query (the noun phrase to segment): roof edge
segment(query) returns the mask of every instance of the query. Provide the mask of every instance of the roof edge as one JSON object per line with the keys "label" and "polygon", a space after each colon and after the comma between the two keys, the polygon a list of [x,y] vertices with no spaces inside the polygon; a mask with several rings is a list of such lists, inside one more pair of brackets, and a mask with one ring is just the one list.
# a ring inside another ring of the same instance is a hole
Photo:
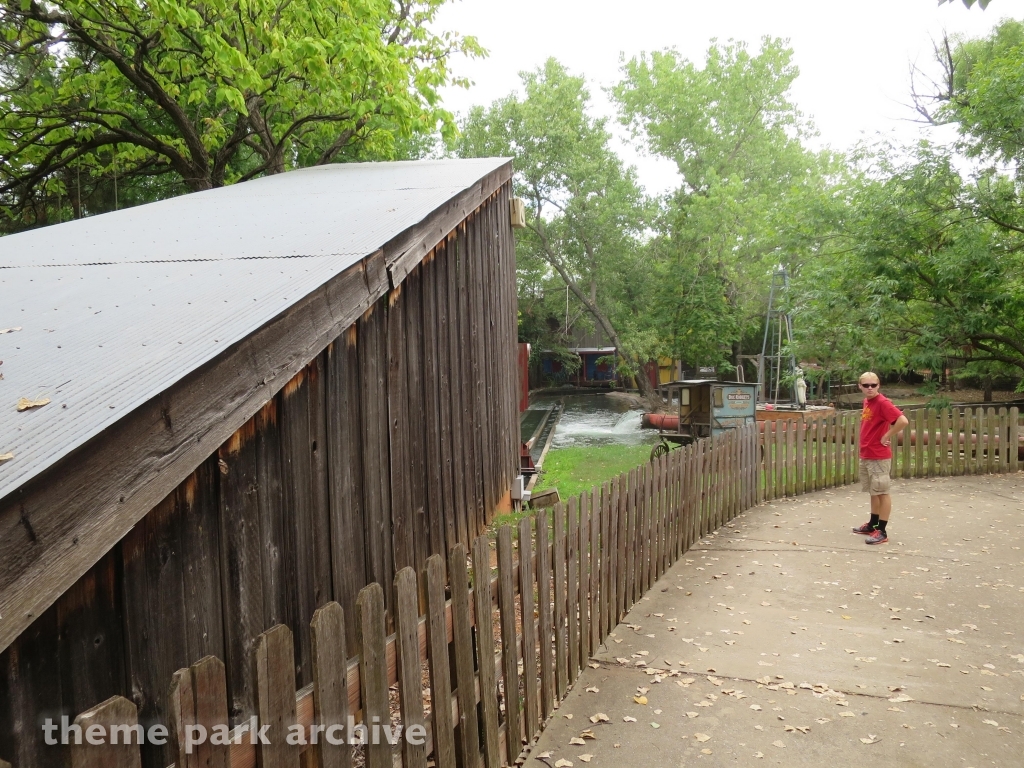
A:
{"label": "roof edge", "polygon": [[500,158],[506,161],[427,216],[418,224],[406,230],[384,245],[383,250],[392,289],[397,288],[409,273],[454,229],[480,207],[512,177],[512,159]]}

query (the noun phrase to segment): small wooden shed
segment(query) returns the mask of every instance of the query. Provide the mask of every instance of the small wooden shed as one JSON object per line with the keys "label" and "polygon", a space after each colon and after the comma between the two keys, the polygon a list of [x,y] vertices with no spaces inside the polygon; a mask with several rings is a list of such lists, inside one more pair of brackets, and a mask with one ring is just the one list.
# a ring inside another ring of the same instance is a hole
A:
{"label": "small wooden shed", "polygon": [[[165,689],[173,671],[211,653],[225,660],[233,719],[254,712],[250,645],[262,630],[280,622],[293,628],[298,685],[311,680],[307,625],[316,607],[335,599],[351,612],[358,589],[371,582],[391,585],[395,572],[479,534],[507,499],[518,468],[515,258],[509,213],[511,165],[507,158],[337,165],[311,168],[24,233],[0,239],[0,332],[0,423],[0,483],[0,758],[18,767],[67,765],[66,747],[43,745],[42,718],[74,714],[117,693],[137,702],[141,722],[165,722]],[[163,767],[161,749],[149,746],[144,761]],[[48,403],[18,412],[19,397]]]}

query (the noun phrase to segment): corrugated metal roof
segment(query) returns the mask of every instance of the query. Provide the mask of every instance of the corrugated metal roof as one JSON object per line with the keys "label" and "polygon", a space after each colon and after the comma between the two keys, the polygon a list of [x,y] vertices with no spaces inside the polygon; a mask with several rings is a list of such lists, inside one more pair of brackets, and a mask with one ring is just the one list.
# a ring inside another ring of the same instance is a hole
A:
{"label": "corrugated metal roof", "polygon": [[[0,455],[13,451],[15,458],[0,465],[0,499],[210,359],[248,335],[505,163],[505,158],[330,165],[301,170],[0,238],[0,329],[21,326],[21,330],[0,335]],[[51,398],[50,405],[17,413],[15,404],[21,398]]]}

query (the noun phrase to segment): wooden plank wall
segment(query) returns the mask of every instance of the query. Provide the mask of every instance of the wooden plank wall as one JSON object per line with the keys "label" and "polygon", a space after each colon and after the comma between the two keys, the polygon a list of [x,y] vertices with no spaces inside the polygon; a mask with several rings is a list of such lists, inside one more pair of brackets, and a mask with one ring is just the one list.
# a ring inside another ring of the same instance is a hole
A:
{"label": "wooden plank wall", "polygon": [[[891,477],[898,478],[1006,473],[1019,471],[1024,453],[1024,429],[1018,407],[959,407],[951,409],[918,409],[907,412],[909,423],[894,441]],[[801,420],[783,420],[763,423],[761,442],[763,453],[757,490],[760,499],[769,500],[851,483],[859,483],[859,460],[860,412],[846,411],[806,417]]]}
{"label": "wooden plank wall", "polygon": [[[507,183],[453,232],[404,279],[310,363],[0,656],[0,756],[20,768],[69,764],[70,755],[43,746],[38,718],[73,714],[117,694],[133,700],[142,723],[167,722],[166,693],[171,673],[211,654],[224,660],[228,716],[235,723],[256,712],[258,684],[252,658],[259,635],[276,624],[291,628],[296,682],[300,689],[313,681],[314,654],[307,628],[317,608],[335,600],[354,619],[357,595],[368,584],[392,585],[395,574],[407,566],[419,573],[431,554],[445,555],[459,542],[467,547],[489,522],[518,470],[518,426],[515,389],[516,303],[514,241],[508,217],[510,189]],[[168,751],[147,745],[142,754],[143,765],[162,768],[170,761]],[[359,624],[351,619],[344,624],[349,653],[360,652]],[[396,593],[382,590],[389,629]],[[427,593],[422,577],[418,588],[421,606]]]}

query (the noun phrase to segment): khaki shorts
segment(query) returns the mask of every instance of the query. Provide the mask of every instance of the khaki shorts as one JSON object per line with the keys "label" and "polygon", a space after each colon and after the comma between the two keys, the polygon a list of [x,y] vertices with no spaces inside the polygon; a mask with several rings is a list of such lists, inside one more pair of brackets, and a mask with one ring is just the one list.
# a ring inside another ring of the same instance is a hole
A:
{"label": "khaki shorts", "polygon": [[876,460],[860,459],[860,478],[862,486],[862,491],[866,492],[873,496],[890,494],[891,483],[889,474],[891,465],[891,459]]}

